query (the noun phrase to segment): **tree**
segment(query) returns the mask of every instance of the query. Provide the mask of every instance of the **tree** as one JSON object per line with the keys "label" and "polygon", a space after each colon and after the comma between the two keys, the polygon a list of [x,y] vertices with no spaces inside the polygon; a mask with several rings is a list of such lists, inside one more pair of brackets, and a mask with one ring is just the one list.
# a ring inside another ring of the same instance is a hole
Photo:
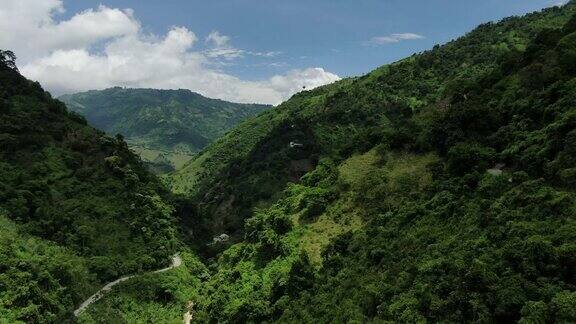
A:
{"label": "tree", "polygon": [[0,61],[7,66],[7,67],[16,71],[18,71],[16,64],[16,56],[12,51],[6,50],[0,50]]}

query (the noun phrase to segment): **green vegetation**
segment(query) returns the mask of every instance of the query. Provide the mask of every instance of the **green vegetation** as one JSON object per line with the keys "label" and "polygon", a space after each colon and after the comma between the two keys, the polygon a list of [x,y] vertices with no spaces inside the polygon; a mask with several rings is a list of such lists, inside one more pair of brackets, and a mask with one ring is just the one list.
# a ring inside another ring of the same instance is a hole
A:
{"label": "green vegetation", "polygon": [[[546,28],[560,28],[576,10],[573,3],[561,8],[554,8],[522,17],[508,18],[499,23],[484,24],[464,37],[393,64],[382,67],[363,77],[348,79],[323,87],[299,93],[285,103],[242,124],[204,150],[194,159],[169,177],[168,183],[175,192],[190,198],[193,206],[190,216],[190,225],[197,228],[195,240],[205,241],[222,232],[232,234],[238,238],[242,237],[244,220],[250,217],[255,206],[268,206],[278,199],[288,182],[295,182],[309,168],[301,168],[307,162],[313,166],[324,156],[338,162],[346,159],[355,153],[363,153],[381,144],[383,150],[411,150],[421,154],[434,149],[422,141],[434,134],[427,134],[430,115],[438,110],[442,111],[453,105],[451,101],[458,96],[468,98],[468,93],[460,88],[473,85],[502,66],[509,66],[521,58],[522,52],[538,34]],[[291,142],[302,143],[303,147],[290,147]]]}
{"label": "green vegetation", "polygon": [[142,163],[129,149],[121,138],[112,138],[86,125],[86,121],[76,113],[68,112],[64,104],[54,99],[37,84],[22,77],[15,67],[14,56],[2,51],[0,57],[0,218],[1,223],[0,268],[0,316],[30,322],[60,322],[68,318],[76,305],[96,290],[98,285],[121,275],[153,269],[166,263],[178,246],[173,210],[168,193],[162,187],[156,177],[147,172]]}
{"label": "green vegetation", "polygon": [[[462,38],[379,69],[367,75],[297,94],[285,103],[244,122],[205,149],[166,181],[178,195],[174,200],[184,239],[203,259],[186,252],[184,266],[166,273],[145,275],[117,286],[111,294],[91,307],[79,320],[83,322],[179,322],[190,304],[195,322],[284,322],[307,323],[358,322],[494,322],[551,323],[576,321],[576,71],[576,1],[565,6],[481,26]],[[167,224],[159,233],[172,228],[167,217],[171,210],[160,190],[149,208],[167,218],[152,221],[151,227]],[[113,175],[123,170],[118,154],[103,156],[104,164]],[[61,162],[52,162],[46,166],[54,177],[63,177]],[[137,178],[154,188],[155,180],[144,173]],[[44,153],[45,157],[59,156],[54,144]],[[35,223],[14,218],[33,233]],[[212,237],[226,232],[232,239],[219,242]],[[89,252],[67,244],[85,260]],[[0,310],[14,317],[8,306]],[[11,214],[26,209],[10,207]],[[117,187],[131,193],[134,187]],[[160,251],[155,238],[153,248]]]}
{"label": "green vegetation", "polygon": [[158,173],[166,173],[180,168],[199,151],[212,141],[222,136],[230,129],[243,120],[271,107],[266,105],[240,104],[207,98],[187,90],[128,89],[116,87],[98,91],[94,90],[60,97],[69,109],[82,115],[94,126],[110,134],[122,134],[131,148]]}
{"label": "green vegetation", "polygon": [[[203,253],[221,252],[210,262],[211,276],[201,285],[195,314],[197,321],[242,322],[251,321],[318,322],[356,322],[379,321],[402,322],[576,322],[576,285],[573,268],[576,263],[576,196],[574,192],[576,72],[573,66],[576,46],[576,2],[566,6],[482,26],[462,38],[379,69],[370,74],[298,94],[285,103],[237,127],[172,176],[172,188],[190,199],[189,216],[191,228],[203,228],[206,237],[223,232],[235,235],[233,242]],[[500,175],[486,172],[495,167],[503,169]],[[314,166],[314,171],[306,170],[304,160]],[[189,240],[203,239],[196,232]]]}
{"label": "green vegetation", "polygon": [[201,284],[201,278],[208,276],[208,270],[192,253],[181,253],[183,265],[165,273],[147,274],[128,281],[114,288],[112,292],[100,302],[91,307],[79,317],[78,323],[181,323],[186,305],[191,301],[200,299],[197,293]]}
{"label": "green vegetation", "polygon": [[95,290],[96,277],[88,271],[87,261],[67,249],[29,235],[21,231],[15,223],[7,219],[4,214],[0,212],[0,265],[0,318],[9,322],[30,321],[55,322],[63,314],[69,313],[78,302],[85,296],[85,292]]}

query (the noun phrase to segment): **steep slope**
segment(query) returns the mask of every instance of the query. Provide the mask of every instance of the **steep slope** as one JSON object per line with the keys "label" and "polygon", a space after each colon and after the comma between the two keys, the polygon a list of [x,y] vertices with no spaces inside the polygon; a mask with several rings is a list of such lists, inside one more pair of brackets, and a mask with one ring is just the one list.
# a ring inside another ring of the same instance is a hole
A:
{"label": "steep slope", "polygon": [[112,138],[86,124],[85,120],[75,113],[68,112],[62,102],[55,100],[36,83],[27,80],[18,73],[11,52],[1,51],[0,58],[0,213],[3,228],[0,267],[0,315],[29,322],[62,322],[84,297],[91,294],[98,284],[124,274],[155,268],[168,262],[178,243],[172,215],[173,208],[165,199],[168,195],[155,177],[147,172],[141,162],[121,139]]}
{"label": "steep slope", "polygon": [[189,217],[192,240],[208,242],[211,235],[223,232],[235,234],[232,242],[210,244],[208,249],[225,250],[215,258],[211,275],[197,290],[195,318],[200,321],[236,322],[263,321],[306,322],[358,322],[381,321],[404,322],[576,322],[576,245],[575,142],[576,126],[576,1],[561,8],[552,8],[520,18],[509,18],[497,24],[484,24],[463,38],[379,69],[367,75],[298,94],[284,104],[240,125],[172,176],[173,189],[191,198],[184,215]]}
{"label": "steep slope", "polygon": [[7,323],[16,323],[20,321],[32,321],[55,322],[72,310],[77,302],[89,291],[95,290],[97,281],[93,273],[89,272],[86,260],[80,257],[69,250],[48,241],[31,236],[20,229],[18,225],[6,218],[4,211],[0,211],[0,284],[2,288],[0,292],[0,321]]}
{"label": "steep slope", "polygon": [[[395,152],[387,150],[381,157],[381,167],[367,174],[355,190],[358,195],[356,202],[367,215],[365,229],[336,238],[323,253],[322,270],[317,278],[309,277],[312,288],[287,307],[284,303],[282,320],[309,321],[312,320],[363,321],[376,318],[402,322],[448,321],[448,322],[572,322],[576,320],[576,278],[573,270],[576,263],[576,183],[574,169],[576,166],[574,136],[576,134],[576,16],[563,30],[543,30],[522,54],[510,53],[501,60],[500,68],[470,84],[456,86],[448,98],[447,108],[434,108],[414,117],[418,126],[415,138],[403,143],[403,150],[418,160],[407,161],[397,166]],[[441,159],[424,163],[417,172],[421,151],[431,151]],[[415,169],[404,171],[407,162]]]}
{"label": "steep slope", "polygon": [[[245,218],[250,217],[253,207],[275,200],[275,195],[281,192],[289,182],[306,172],[324,156],[340,162],[354,152],[365,151],[389,137],[394,148],[404,146],[402,142],[414,136],[416,124],[411,121],[412,114],[430,106],[444,107],[456,86],[469,83],[492,72],[498,65],[499,60],[507,53],[521,53],[535,35],[545,28],[560,28],[575,11],[575,4],[571,3],[561,9],[554,8],[522,17],[509,18],[497,23],[484,24],[464,37],[426,52],[380,68],[362,78],[346,79],[331,85],[298,94],[285,103],[241,125],[210,146],[170,178],[173,191],[193,197],[195,207],[193,219],[206,218],[200,225],[205,224],[212,234],[241,232]],[[291,142],[304,145],[291,146]]]}
{"label": "steep slope", "polygon": [[61,96],[59,99],[66,103],[68,108],[86,117],[89,123],[110,134],[122,134],[130,146],[148,162],[167,162],[177,169],[197,152],[243,120],[271,107],[266,105],[240,104],[207,98],[187,90],[128,89],[116,87],[100,91],[93,91]]}

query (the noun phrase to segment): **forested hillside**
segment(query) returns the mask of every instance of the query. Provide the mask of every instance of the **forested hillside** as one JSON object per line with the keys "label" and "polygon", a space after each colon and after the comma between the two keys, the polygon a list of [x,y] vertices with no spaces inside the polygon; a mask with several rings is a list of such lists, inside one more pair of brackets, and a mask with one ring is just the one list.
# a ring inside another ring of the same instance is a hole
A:
{"label": "forested hillside", "polygon": [[300,93],[287,102],[243,124],[212,145],[172,178],[173,189],[191,198],[188,211],[192,232],[189,239],[209,241],[212,234],[231,233],[236,244],[216,243],[200,249],[207,255],[224,250],[213,262],[211,275],[197,286],[196,317],[200,321],[243,322],[250,321],[335,322],[383,320],[397,322],[576,322],[576,244],[575,143],[576,121],[576,2],[569,2],[566,6],[483,25],[458,40],[381,68],[365,76]]}
{"label": "forested hillside", "polygon": [[239,104],[204,97],[188,90],[128,89],[117,87],[99,91],[95,90],[71,95],[64,95],[59,98],[72,110],[84,116],[90,124],[112,135],[122,134],[130,147],[138,153],[145,161],[153,163],[156,171],[168,172],[180,167],[196,153],[214,140],[220,137],[243,120],[272,107],[267,105],[247,104]]}
{"label": "forested hillside", "polygon": [[416,140],[420,131],[429,131],[429,125],[422,125],[422,116],[447,109],[458,88],[474,84],[480,79],[491,74],[500,65],[517,61],[531,41],[543,30],[561,28],[576,10],[572,2],[560,9],[556,7],[522,17],[507,18],[498,23],[488,23],[480,26],[466,36],[428,51],[382,67],[363,77],[348,79],[310,91],[301,92],[280,106],[242,124],[212,145],[170,178],[173,191],[192,197],[197,213],[193,219],[208,218],[202,223],[216,232],[241,232],[246,218],[250,216],[254,207],[268,204],[276,200],[289,182],[293,182],[324,158],[328,158],[338,164],[355,153],[365,152],[382,143],[396,149],[406,146],[405,141]]}
{"label": "forested hillside", "polygon": [[[185,311],[197,322],[279,322],[302,323],[391,322],[573,323],[576,315],[576,0],[564,6],[480,26],[461,38],[378,69],[366,75],[297,94],[284,103],[246,121],[209,146],[166,181],[177,195],[173,203],[185,242],[193,249],[178,245],[185,263],[172,271],[144,275],[121,284],[77,319],[81,323],[140,322],[181,322]],[[32,83],[19,76],[8,56],[4,56],[0,86],[2,90],[2,178],[9,179],[0,192],[2,239],[18,249],[2,249],[0,285],[10,288],[0,294],[0,315],[10,319],[57,321],[65,306],[54,316],[53,298],[68,306],[76,301],[80,289],[127,271],[138,271],[161,261],[178,246],[167,196],[120,139],[112,139],[91,128]],[[30,296],[35,289],[51,292],[39,301]],[[53,254],[70,261],[65,266],[50,261]],[[28,290],[17,290],[20,282],[33,283]],[[27,254],[39,262],[24,263]],[[41,279],[21,280],[41,273]],[[108,272],[122,265],[118,273]]]}
{"label": "forested hillside", "polygon": [[0,310],[0,319],[40,323],[61,322],[68,318],[76,305],[96,290],[101,283],[116,278],[122,274],[133,273],[167,264],[177,247],[176,229],[173,222],[173,208],[167,199],[168,195],[154,176],[147,172],[138,157],[132,154],[122,139],[110,137],[86,124],[85,120],[77,114],[68,112],[62,102],[55,100],[37,84],[20,76],[15,64],[15,58],[11,52],[3,50],[0,54]]}

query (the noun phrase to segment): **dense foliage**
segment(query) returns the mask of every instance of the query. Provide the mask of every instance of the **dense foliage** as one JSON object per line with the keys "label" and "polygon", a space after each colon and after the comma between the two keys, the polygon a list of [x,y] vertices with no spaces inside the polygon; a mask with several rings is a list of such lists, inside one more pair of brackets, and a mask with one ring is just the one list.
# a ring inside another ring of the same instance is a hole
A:
{"label": "dense foliage", "polygon": [[[367,75],[297,94],[289,101],[239,125],[170,177],[170,186],[180,195],[176,206],[188,240],[205,258],[205,265],[186,252],[184,266],[168,273],[146,275],[125,283],[79,318],[86,322],[180,321],[189,306],[196,322],[428,322],[504,322],[543,323],[576,322],[576,88],[576,1],[565,6],[481,26],[462,38],[379,69]],[[225,232],[232,235],[231,241],[212,240],[212,236]]]}
{"label": "dense foliage", "polygon": [[207,98],[187,90],[129,89],[117,87],[99,91],[93,91],[61,96],[59,99],[66,103],[69,109],[83,115],[89,123],[110,134],[122,134],[131,148],[140,154],[143,159],[156,165],[155,170],[169,171],[180,167],[205,146],[248,117],[255,115],[271,107],[266,105],[240,104]]}
{"label": "dense foliage", "polygon": [[79,316],[78,323],[182,323],[182,319],[187,307],[192,305],[194,301],[199,299],[198,291],[204,277],[208,276],[208,271],[202,262],[201,262],[189,252],[181,253],[184,265],[168,272],[161,274],[146,274],[123,283],[109,295],[93,306],[86,312]]}
{"label": "dense foliage", "polygon": [[172,213],[174,208],[165,200],[168,194],[153,175],[147,172],[142,163],[129,149],[121,138],[112,138],[86,125],[86,121],[76,113],[68,112],[62,102],[55,100],[37,84],[22,77],[15,68],[14,57],[3,51],[0,66],[0,209],[2,215],[2,256],[0,260],[0,312],[7,312],[13,318],[31,322],[44,322],[59,321],[66,317],[81,300],[95,290],[95,285],[123,274],[138,272],[165,264],[177,248],[176,230]]}
{"label": "dense foliage", "polygon": [[[250,216],[254,207],[269,204],[278,198],[288,182],[294,181],[324,156],[341,162],[355,152],[364,152],[384,141],[391,149],[432,149],[416,147],[410,140],[418,132],[420,116],[434,108],[443,109],[448,106],[458,87],[471,83],[496,69],[502,60],[515,61],[515,57],[527,47],[531,39],[544,29],[561,27],[575,10],[573,3],[561,8],[554,8],[522,17],[508,18],[499,23],[484,24],[464,37],[428,51],[380,68],[363,77],[345,80],[310,91],[300,93],[278,107],[240,125],[205,150],[182,169],[169,177],[173,191],[192,197],[194,208],[190,209],[191,228],[203,228],[194,234],[216,235],[223,232],[242,235],[244,220]],[[291,141],[304,146],[291,147]]]}
{"label": "dense foliage", "polygon": [[[312,288],[284,310],[283,319],[308,321],[312,319],[348,321],[376,318],[404,322],[439,321],[462,322],[572,322],[576,320],[576,279],[574,271],[576,262],[576,197],[572,171],[576,165],[575,154],[576,74],[573,68],[576,31],[576,16],[562,29],[546,29],[540,32],[522,53],[510,52],[502,57],[500,66],[469,83],[455,86],[447,98],[447,107],[425,109],[414,117],[416,133],[402,145],[416,153],[432,149],[442,157],[440,161],[426,166],[434,180],[423,191],[414,186],[405,194],[398,195],[390,186],[390,174],[378,178],[385,187],[382,193],[360,205],[371,215],[362,231],[338,237],[323,253],[323,267]],[[485,171],[497,162],[505,165],[502,173]],[[378,187],[364,188],[371,193]]]}
{"label": "dense foliage", "polygon": [[31,236],[19,230],[17,225],[5,217],[4,212],[0,211],[0,266],[0,319],[7,322],[32,321],[54,322],[62,318],[64,314],[68,314],[87,292],[94,290],[96,281],[94,274],[89,273],[86,261],[69,250],[43,240]]}
{"label": "dense foliage", "polygon": [[[196,309],[198,320],[232,322],[281,320],[291,322],[360,322],[376,320],[399,322],[571,322],[576,321],[576,245],[575,142],[576,64],[576,3],[572,2],[563,7],[483,25],[460,39],[377,70],[365,76],[298,94],[286,103],[242,125],[206,150],[171,179],[174,190],[191,196],[190,217],[215,233],[222,231],[237,233],[238,244],[221,246],[225,250],[213,262],[214,271],[202,286]],[[305,160],[316,168],[298,181],[299,173]],[[304,144],[295,148],[290,142]]]}

